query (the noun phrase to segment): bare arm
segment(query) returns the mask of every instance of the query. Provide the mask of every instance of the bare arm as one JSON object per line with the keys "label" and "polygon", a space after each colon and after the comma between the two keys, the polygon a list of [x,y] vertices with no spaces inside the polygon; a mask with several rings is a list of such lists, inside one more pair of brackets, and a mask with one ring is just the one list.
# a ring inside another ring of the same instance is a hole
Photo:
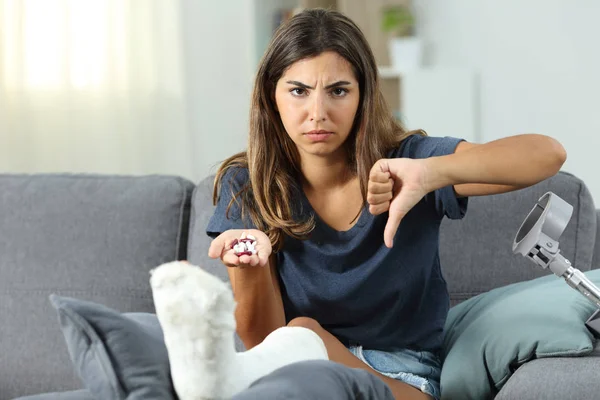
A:
{"label": "bare arm", "polygon": [[275,257],[271,256],[265,266],[242,265],[235,267],[228,267],[228,272],[237,306],[235,313],[238,334],[248,350],[262,342],[267,335],[276,329],[285,325],[285,318],[275,262]]}
{"label": "bare arm", "polygon": [[[237,332],[247,349],[251,348],[263,341],[266,336],[286,323],[276,267],[276,259],[272,254],[272,250],[269,238],[263,232],[256,230],[243,230],[238,229],[225,231],[212,241],[208,254],[212,258],[219,258],[227,268],[235,300],[237,304],[235,313],[237,328]],[[256,246],[257,254],[251,255],[236,256],[231,248],[232,241],[241,237],[243,233],[252,235],[257,239]]]}
{"label": "bare arm", "polygon": [[501,193],[528,187],[554,175],[559,171],[566,159],[566,152],[560,143],[550,137],[534,134],[524,134],[501,139],[482,144],[476,144],[465,142],[459,144],[454,154],[440,157],[434,157],[427,160],[431,174],[427,184],[429,192],[445,186],[453,185],[458,196],[475,196]]}
{"label": "bare arm", "polygon": [[552,138],[541,135],[529,134],[509,137],[484,144],[460,143],[453,154],[422,159],[397,158],[393,159],[382,159],[375,163],[370,172],[367,200],[370,212],[376,215],[389,211],[388,219],[384,232],[385,246],[392,247],[395,233],[402,219],[426,194],[443,187],[452,186],[458,196],[472,196],[502,193],[530,186],[554,175],[559,171],[566,159],[566,153],[562,145]]}

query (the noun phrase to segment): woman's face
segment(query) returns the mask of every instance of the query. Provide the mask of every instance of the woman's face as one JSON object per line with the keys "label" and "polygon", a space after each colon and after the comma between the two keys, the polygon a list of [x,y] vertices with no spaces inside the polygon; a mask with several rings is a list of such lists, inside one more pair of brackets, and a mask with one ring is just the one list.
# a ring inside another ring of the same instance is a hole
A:
{"label": "woman's face", "polygon": [[349,62],[335,52],[327,51],[315,57],[297,61],[287,69],[277,83],[275,91],[276,106],[285,129],[298,148],[301,157],[306,157],[311,155],[328,157],[345,155],[342,146],[350,133],[360,100],[359,85]]}

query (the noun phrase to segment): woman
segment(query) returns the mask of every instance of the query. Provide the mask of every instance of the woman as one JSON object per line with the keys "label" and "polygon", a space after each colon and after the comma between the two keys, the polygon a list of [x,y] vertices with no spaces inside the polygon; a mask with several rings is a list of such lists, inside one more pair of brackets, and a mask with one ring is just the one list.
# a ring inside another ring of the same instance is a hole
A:
{"label": "woman", "polygon": [[[237,306],[236,313],[237,332],[248,349],[258,345],[270,333],[283,326],[300,326],[314,331],[324,342],[330,359],[350,367],[363,369],[385,381],[396,399],[438,399],[441,368],[440,352],[444,322],[449,308],[449,299],[438,258],[438,233],[442,217],[458,219],[465,215],[468,197],[500,193],[527,187],[558,173],[567,156],[562,146],[551,138],[535,134],[513,136],[480,145],[449,137],[429,137],[420,131],[407,132],[391,115],[381,93],[375,59],[361,31],[352,21],[335,11],[305,10],[277,30],[261,62],[254,86],[247,151],[227,159],[217,173],[214,195],[217,206],[206,232],[214,238],[208,256],[222,259],[228,270]],[[237,256],[231,247],[232,242],[248,233],[255,237],[257,254]]]}

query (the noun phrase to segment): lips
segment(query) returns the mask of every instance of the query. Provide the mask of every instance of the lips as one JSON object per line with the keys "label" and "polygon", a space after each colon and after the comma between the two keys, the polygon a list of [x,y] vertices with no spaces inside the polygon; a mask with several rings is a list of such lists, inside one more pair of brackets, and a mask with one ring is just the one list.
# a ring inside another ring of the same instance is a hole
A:
{"label": "lips", "polygon": [[305,134],[310,140],[318,142],[319,141],[323,141],[333,135],[333,132],[331,132],[323,130],[315,130],[308,132]]}

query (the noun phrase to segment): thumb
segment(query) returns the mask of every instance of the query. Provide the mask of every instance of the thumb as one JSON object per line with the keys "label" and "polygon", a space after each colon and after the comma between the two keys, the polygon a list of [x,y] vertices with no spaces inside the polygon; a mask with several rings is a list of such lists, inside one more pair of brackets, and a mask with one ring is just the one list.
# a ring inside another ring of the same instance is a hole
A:
{"label": "thumb", "polygon": [[389,248],[393,248],[393,240],[403,216],[396,212],[390,209],[388,219],[385,227],[384,234],[384,239],[385,245]]}
{"label": "thumb", "polygon": [[[393,199],[390,205],[387,222],[384,231],[384,242],[387,248],[392,248],[393,244],[393,240],[398,228],[401,221],[404,215],[398,211],[398,198]],[[392,167],[388,159],[382,159],[378,161],[378,168],[383,172],[392,173]]]}
{"label": "thumb", "polygon": [[401,191],[395,199],[391,202],[388,215],[388,219],[384,231],[384,239],[385,245],[389,248],[393,248],[393,241],[399,226],[402,220],[407,212],[404,206],[404,197]]}
{"label": "thumb", "polygon": [[225,246],[225,241],[223,237],[219,236],[213,240],[210,245],[208,252],[208,256],[213,259],[221,257],[222,254]]}

